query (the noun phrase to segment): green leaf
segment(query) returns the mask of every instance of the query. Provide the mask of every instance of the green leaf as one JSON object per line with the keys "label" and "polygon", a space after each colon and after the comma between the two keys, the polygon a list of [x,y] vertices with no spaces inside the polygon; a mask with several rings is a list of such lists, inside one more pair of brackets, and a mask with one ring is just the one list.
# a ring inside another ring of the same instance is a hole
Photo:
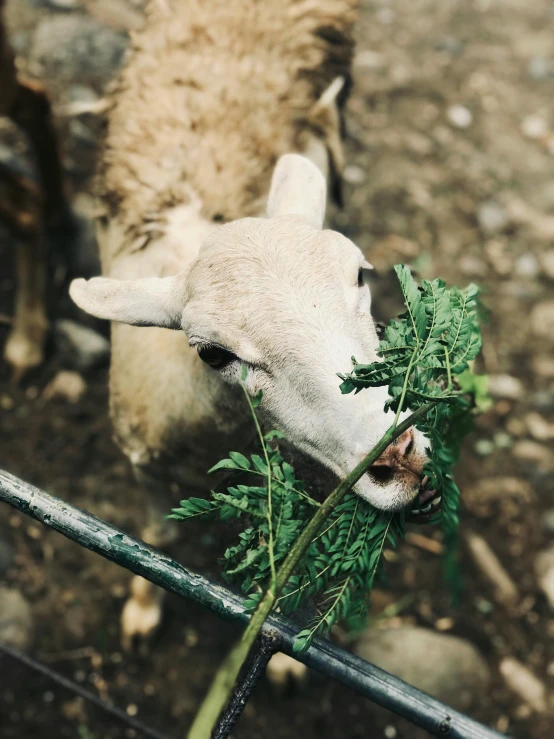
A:
{"label": "green leaf", "polygon": [[237,468],[247,470],[251,468],[251,464],[249,460],[242,454],[238,452],[230,452],[229,455],[232,461],[236,464]]}

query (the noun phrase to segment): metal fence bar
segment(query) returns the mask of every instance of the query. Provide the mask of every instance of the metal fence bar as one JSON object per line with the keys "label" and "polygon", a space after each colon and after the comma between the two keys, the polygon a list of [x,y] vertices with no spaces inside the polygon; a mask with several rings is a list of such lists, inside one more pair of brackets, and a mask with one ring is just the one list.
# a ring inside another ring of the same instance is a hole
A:
{"label": "metal fence bar", "polygon": [[[172,559],[92,515],[40,490],[0,469],[0,500],[5,502],[87,548],[164,588],[180,596],[192,600],[224,618],[246,623],[249,617],[242,605],[241,598],[229,590],[189,571]],[[302,656],[293,652],[294,639],[299,627],[280,615],[271,615],[265,624],[264,631],[277,631],[281,640],[280,650],[322,673],[355,690],[375,702],[425,729],[435,736],[453,739],[498,739],[503,735],[478,723],[371,664],[323,640],[316,640]]]}

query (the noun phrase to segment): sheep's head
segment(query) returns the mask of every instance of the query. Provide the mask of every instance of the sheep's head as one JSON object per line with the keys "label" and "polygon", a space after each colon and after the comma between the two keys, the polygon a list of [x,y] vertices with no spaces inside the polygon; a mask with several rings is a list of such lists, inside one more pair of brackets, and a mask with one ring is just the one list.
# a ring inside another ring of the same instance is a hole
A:
{"label": "sheep's head", "polygon": [[[70,294],[81,308],[99,317],[133,324],[182,330],[201,359],[228,384],[240,383],[242,363],[248,366],[246,383],[249,393],[264,392],[259,410],[297,446],[340,476],[345,476],[384,434],[392,422],[392,414],[383,412],[387,388],[367,389],[358,395],[341,395],[337,373],[350,370],[352,355],[360,362],[375,362],[378,339],[370,311],[370,295],[365,272],[370,268],[359,249],[348,239],[332,230],[322,230],[325,207],[325,179],[309,160],[297,155],[287,155],[280,160],[274,173],[268,203],[268,218],[245,218],[214,229],[189,270],[171,277],[123,281],[106,278],[73,281]],[[418,430],[410,429],[392,444],[357,485],[356,492],[380,509],[396,509],[410,503],[421,490],[427,441]]]}

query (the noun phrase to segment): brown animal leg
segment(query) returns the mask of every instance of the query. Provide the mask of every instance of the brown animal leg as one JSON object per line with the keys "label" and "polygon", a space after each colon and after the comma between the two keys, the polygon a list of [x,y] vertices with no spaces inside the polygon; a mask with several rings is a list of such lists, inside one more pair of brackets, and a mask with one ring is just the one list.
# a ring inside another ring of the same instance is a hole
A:
{"label": "brown animal leg", "polygon": [[19,380],[25,372],[41,363],[43,358],[43,348],[48,326],[46,311],[46,282],[47,270],[44,229],[42,222],[42,204],[40,194],[35,185],[29,180],[18,176],[0,164],[0,218],[14,233],[18,239],[16,251],[16,274],[17,284],[13,324],[4,349],[4,358],[13,367],[13,381]]}
{"label": "brown animal leg", "polygon": [[43,193],[43,211],[45,222],[49,225],[61,216],[66,203],[66,196],[57,137],[51,114],[51,107],[47,95],[37,83],[29,81],[18,81],[16,92],[9,114],[13,121],[21,127],[27,135],[36,159],[39,178]]}

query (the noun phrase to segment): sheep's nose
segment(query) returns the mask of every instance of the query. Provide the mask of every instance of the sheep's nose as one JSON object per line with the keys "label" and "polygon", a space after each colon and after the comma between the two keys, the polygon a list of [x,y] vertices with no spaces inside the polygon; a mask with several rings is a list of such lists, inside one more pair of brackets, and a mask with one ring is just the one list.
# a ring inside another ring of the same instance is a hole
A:
{"label": "sheep's nose", "polygon": [[422,475],[423,467],[423,463],[409,459],[414,447],[414,431],[412,427],[403,433],[393,442],[385,450],[381,455],[373,464],[370,469],[370,473],[376,480],[384,482],[392,478],[395,473],[401,471],[407,472],[418,477]]}

